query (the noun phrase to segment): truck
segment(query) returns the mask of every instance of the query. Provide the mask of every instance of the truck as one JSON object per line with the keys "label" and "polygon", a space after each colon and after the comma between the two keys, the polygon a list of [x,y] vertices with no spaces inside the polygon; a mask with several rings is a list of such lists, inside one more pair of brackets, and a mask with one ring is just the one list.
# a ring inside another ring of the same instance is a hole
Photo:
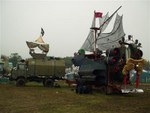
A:
{"label": "truck", "polygon": [[[45,43],[42,38],[44,34],[44,31],[41,27],[41,34],[39,38],[33,42],[26,41],[27,45],[29,48],[29,53],[32,57],[25,60],[20,60],[22,61],[18,62],[16,67],[11,70],[10,80],[15,81],[16,81],[16,86],[25,86],[26,83],[30,81],[41,82],[42,82],[45,87],[51,87],[53,86],[55,81],[58,80],[62,79],[62,78],[65,74],[65,62],[63,59],[56,57],[48,57],[47,54],[49,50],[49,44],[45,44]],[[40,53],[36,51],[37,47],[40,51]]]}
{"label": "truck", "polygon": [[54,84],[55,80],[60,80],[65,74],[65,64],[63,60],[59,58],[51,58],[39,59],[35,59],[31,58],[25,61],[18,62],[18,63],[16,67],[12,69],[11,74],[10,80],[12,80],[16,81],[16,86],[25,86],[26,83],[30,81],[41,82],[42,82],[45,87],[52,87]]}

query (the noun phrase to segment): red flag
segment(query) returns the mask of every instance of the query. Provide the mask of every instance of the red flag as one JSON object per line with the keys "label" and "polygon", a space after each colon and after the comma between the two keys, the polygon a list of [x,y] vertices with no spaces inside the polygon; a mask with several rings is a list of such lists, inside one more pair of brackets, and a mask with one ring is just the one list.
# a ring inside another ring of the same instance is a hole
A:
{"label": "red flag", "polygon": [[95,12],[95,17],[97,18],[101,18],[103,13],[99,12]]}

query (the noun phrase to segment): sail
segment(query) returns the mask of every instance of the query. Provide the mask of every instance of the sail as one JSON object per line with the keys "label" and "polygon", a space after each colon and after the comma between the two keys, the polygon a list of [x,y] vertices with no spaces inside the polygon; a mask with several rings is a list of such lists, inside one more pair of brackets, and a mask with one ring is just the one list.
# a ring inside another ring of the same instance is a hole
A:
{"label": "sail", "polygon": [[100,31],[103,32],[107,27],[113,16],[111,17],[110,18],[108,13],[104,16],[102,16],[104,17],[99,19],[100,25]]}
{"label": "sail", "polygon": [[119,16],[117,13],[116,17],[113,29],[110,33],[101,33],[97,39],[97,43],[96,43],[97,45],[100,50],[106,50],[112,47],[118,47],[120,46],[119,41],[119,40],[123,39],[121,38],[125,36],[125,34],[123,28],[122,20],[123,16]]}
{"label": "sail", "polygon": [[[82,49],[84,49],[86,51],[93,51],[94,49],[93,42],[94,44],[94,32],[91,28],[90,31],[87,37],[87,38],[83,44],[81,48]],[[96,19],[94,15],[91,27],[95,27],[95,21]]]}
{"label": "sail", "polygon": [[[86,39],[81,48],[82,49],[86,50],[87,51],[94,51],[94,45],[95,37],[94,39],[95,35],[95,31],[91,29],[90,30],[90,31]],[[108,20],[109,16],[108,13],[101,18],[99,18],[99,26],[102,26],[98,29],[101,29],[101,31],[104,31],[111,20],[111,18]],[[92,29],[92,27],[96,27],[95,23],[96,19],[95,16],[94,16],[91,27]],[[107,19],[108,21],[106,21]],[[96,35],[97,37],[97,34]]]}
{"label": "sail", "polygon": [[36,40],[34,41],[36,42],[32,42],[26,41],[27,45],[30,49],[36,48],[37,47],[44,52],[46,52],[46,54],[49,50],[49,44],[46,44],[43,40],[41,36]]}
{"label": "sail", "polygon": [[94,45],[93,47],[94,41],[94,31],[91,30],[89,33],[88,37],[87,38],[81,48],[82,49],[84,49],[86,51],[94,51]]}
{"label": "sail", "polygon": [[45,43],[42,38],[41,36],[36,40],[34,41],[38,43],[43,43],[44,44]]}

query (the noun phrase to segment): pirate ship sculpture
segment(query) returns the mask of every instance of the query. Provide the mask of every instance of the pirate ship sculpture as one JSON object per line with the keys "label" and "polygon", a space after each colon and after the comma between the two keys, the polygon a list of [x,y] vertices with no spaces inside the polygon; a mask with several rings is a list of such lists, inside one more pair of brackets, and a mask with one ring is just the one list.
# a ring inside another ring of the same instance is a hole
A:
{"label": "pirate ship sculpture", "polygon": [[[95,12],[94,10],[94,16],[91,28],[87,38],[83,44],[80,50],[75,54],[73,59],[72,60],[72,61],[75,66],[79,66],[79,77],[75,79],[77,83],[76,92],[79,93],[83,93],[91,91],[91,90],[93,86],[98,87],[101,91],[107,93],[105,94],[115,93],[113,92],[124,93],[139,93],[144,92],[143,90],[138,88],[139,84],[139,77],[142,72],[143,67],[146,62],[142,57],[143,53],[141,49],[141,43],[138,42],[138,40],[133,40],[133,36],[131,35],[128,36],[128,39],[125,39],[125,33],[123,28],[123,24],[122,22],[123,16],[121,16],[116,12],[122,7],[120,6],[110,17],[107,12],[107,14],[103,16],[101,12]],[[130,72],[133,70],[137,71],[136,72],[136,86],[132,87],[131,88],[130,76]],[[103,33],[111,21],[115,14],[116,16],[114,26],[111,32],[107,33]],[[100,20],[99,21],[99,27],[96,27],[96,19]],[[86,54],[86,50],[91,52],[91,54]]]}

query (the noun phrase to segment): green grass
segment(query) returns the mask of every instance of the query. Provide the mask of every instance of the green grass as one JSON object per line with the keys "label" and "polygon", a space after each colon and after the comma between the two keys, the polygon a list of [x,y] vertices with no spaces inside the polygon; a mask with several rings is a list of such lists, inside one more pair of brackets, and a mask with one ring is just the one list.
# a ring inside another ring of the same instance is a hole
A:
{"label": "green grass", "polygon": [[92,94],[85,94],[81,95],[77,94],[70,88],[64,83],[62,82],[61,84],[62,88],[46,88],[41,85],[43,84],[30,83],[25,87],[16,87],[15,84],[0,84],[0,113],[146,113],[150,112],[150,85],[143,85],[142,88],[143,86],[145,92],[142,94],[138,94],[116,95],[106,95],[95,92]]}

